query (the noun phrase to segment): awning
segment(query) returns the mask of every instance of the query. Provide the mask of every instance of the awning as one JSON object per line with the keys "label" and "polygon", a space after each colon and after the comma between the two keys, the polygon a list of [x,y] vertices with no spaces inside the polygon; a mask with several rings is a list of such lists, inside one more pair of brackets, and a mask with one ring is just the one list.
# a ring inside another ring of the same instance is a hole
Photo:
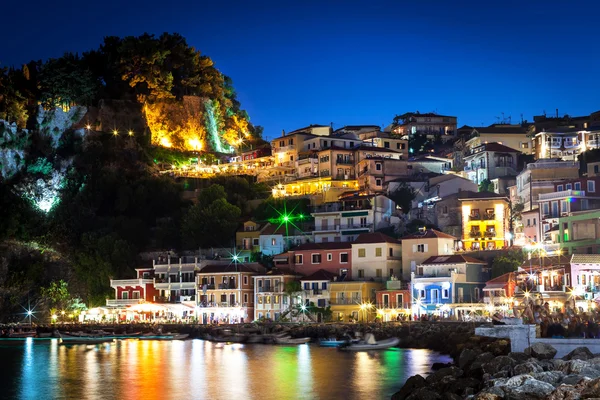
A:
{"label": "awning", "polygon": [[133,306],[127,308],[127,311],[142,312],[158,312],[165,311],[167,308],[162,305],[157,304],[153,303],[140,303],[142,304],[131,305]]}

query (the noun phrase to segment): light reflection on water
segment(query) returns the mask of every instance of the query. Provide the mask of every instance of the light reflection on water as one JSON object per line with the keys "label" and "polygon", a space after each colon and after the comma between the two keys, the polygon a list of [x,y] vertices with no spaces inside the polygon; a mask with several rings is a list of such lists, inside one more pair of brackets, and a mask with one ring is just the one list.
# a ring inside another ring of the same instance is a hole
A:
{"label": "light reflection on water", "polygon": [[56,340],[37,341],[29,340],[8,345],[0,340],[0,355],[8,373],[0,374],[0,386],[4,389],[0,397],[30,399],[145,399],[319,399],[342,398],[347,399],[388,398],[399,389],[407,378],[418,373],[426,375],[434,362],[449,362],[449,358],[427,350],[405,350],[393,349],[377,352],[344,353],[333,349],[306,345],[294,346],[232,345],[216,344],[199,340],[165,342],[129,340],[94,346],[88,345],[60,346]]}

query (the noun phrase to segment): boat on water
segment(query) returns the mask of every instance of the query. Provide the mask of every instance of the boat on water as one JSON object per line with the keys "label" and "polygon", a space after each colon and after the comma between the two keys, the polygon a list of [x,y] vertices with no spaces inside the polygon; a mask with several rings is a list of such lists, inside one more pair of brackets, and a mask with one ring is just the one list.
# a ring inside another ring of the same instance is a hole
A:
{"label": "boat on water", "polygon": [[141,340],[183,340],[188,338],[190,334],[176,334],[167,333],[165,334],[147,334],[137,337]]}
{"label": "boat on water", "polygon": [[273,339],[275,344],[286,345],[294,345],[305,344],[309,342],[310,342],[311,338],[310,337],[298,338],[293,338],[290,336],[286,336],[282,337],[274,337]]}
{"label": "boat on water", "polygon": [[401,339],[395,338],[390,338],[378,341],[376,341],[373,334],[367,333],[364,340],[361,340],[357,342],[349,343],[339,346],[338,349],[342,351],[363,351],[382,350],[390,348],[398,345]]}
{"label": "boat on water", "polygon": [[16,332],[8,333],[7,338],[30,338],[36,337],[37,333],[36,331],[27,331],[23,332]]}
{"label": "boat on water", "polygon": [[329,339],[323,339],[319,341],[319,346],[322,347],[338,347],[351,343],[357,343],[361,340],[357,339],[350,339],[352,338],[344,339],[338,339],[333,338]]}
{"label": "boat on water", "polygon": [[61,333],[59,333],[60,339],[60,344],[65,345],[70,345],[81,344],[92,345],[112,342],[114,338],[103,337],[81,336],[76,336],[64,335]]}

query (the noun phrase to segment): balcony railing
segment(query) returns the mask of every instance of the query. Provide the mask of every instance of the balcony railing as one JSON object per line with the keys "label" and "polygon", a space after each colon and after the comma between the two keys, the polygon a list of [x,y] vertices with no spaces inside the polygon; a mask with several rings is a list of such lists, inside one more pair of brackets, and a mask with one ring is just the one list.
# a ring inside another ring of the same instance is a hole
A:
{"label": "balcony railing", "polygon": [[307,296],[327,296],[329,295],[329,291],[326,289],[306,289],[304,291]]}
{"label": "balcony railing", "polygon": [[354,158],[346,159],[342,158],[338,158],[337,160],[336,158],[336,164],[353,165],[355,161]]}
{"label": "balcony railing", "polygon": [[487,214],[477,215],[469,215],[469,221],[480,221],[485,220],[483,221],[491,220],[495,220],[495,214],[492,213],[490,214],[485,213]]}
{"label": "balcony railing", "polygon": [[116,286],[140,286],[153,283],[153,279],[145,279],[141,278],[139,279],[132,279],[112,280],[111,278],[110,283],[111,287]]}
{"label": "balcony railing", "polygon": [[356,178],[355,174],[353,173],[349,174],[337,174],[333,176],[333,179],[338,180],[351,180]]}
{"label": "balcony railing", "polygon": [[109,306],[126,306],[138,304],[144,301],[143,299],[107,299],[106,301],[106,305]]}
{"label": "balcony railing", "polygon": [[568,197],[572,197],[576,196],[581,197],[585,197],[586,194],[585,191],[579,190],[572,190],[571,189],[567,190],[549,193],[539,194],[539,200],[544,201],[558,199],[563,199]]}
{"label": "balcony railing", "polygon": [[357,298],[339,298],[331,299],[330,302],[331,305],[350,305],[361,304],[361,302],[362,302],[360,297],[355,297]]}
{"label": "balcony railing", "polygon": [[203,301],[198,303],[198,307],[205,308],[226,307],[252,307],[254,303],[250,303],[228,302],[211,302]]}
{"label": "balcony railing", "polygon": [[402,281],[396,280],[388,280],[386,283],[386,288],[389,290],[409,290],[410,288],[408,283]]}
{"label": "balcony railing", "polygon": [[236,289],[236,285],[233,283],[226,283],[222,284],[219,284],[218,287],[219,290],[234,289]]}
{"label": "balcony railing", "polygon": [[386,303],[384,302],[375,304],[376,308],[381,309],[410,309],[412,306],[412,304],[407,302],[400,303],[391,301]]}
{"label": "balcony railing", "polygon": [[356,204],[350,203],[351,204],[337,203],[328,203],[310,208],[312,213],[327,213],[332,212],[353,211],[368,210],[372,209],[372,205],[369,203]]}
{"label": "balcony railing", "polygon": [[365,229],[369,229],[371,228],[373,224],[352,224],[348,225],[337,225],[317,226],[315,227],[314,232],[320,232],[339,231],[344,230]]}
{"label": "balcony railing", "polygon": [[259,287],[258,290],[259,293],[265,293],[276,292],[280,292],[279,287]]}

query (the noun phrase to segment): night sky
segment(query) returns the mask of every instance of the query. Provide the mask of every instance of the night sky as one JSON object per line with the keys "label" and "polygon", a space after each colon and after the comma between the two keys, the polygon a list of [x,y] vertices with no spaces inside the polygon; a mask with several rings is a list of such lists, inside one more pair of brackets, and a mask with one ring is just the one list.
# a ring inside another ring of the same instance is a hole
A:
{"label": "night sky", "polygon": [[431,112],[458,116],[460,125],[487,125],[498,121],[497,117],[512,116],[512,123],[544,113],[582,115],[599,110],[600,72],[599,32],[597,26],[600,1],[496,1],[414,1],[412,5],[405,1],[275,1],[196,1],[186,5],[178,1],[108,1],[95,2],[8,2],[2,6],[2,33],[0,37],[0,65],[19,65],[30,60],[61,56],[64,51],[82,52],[99,46],[105,35],[137,35],[147,32],[159,34],[165,31],[182,33],[189,43],[214,60],[218,69],[232,78],[240,100],[254,123],[265,127],[265,136],[271,137],[310,124],[334,124],[334,128],[352,124],[388,125],[395,115],[408,111]]}

